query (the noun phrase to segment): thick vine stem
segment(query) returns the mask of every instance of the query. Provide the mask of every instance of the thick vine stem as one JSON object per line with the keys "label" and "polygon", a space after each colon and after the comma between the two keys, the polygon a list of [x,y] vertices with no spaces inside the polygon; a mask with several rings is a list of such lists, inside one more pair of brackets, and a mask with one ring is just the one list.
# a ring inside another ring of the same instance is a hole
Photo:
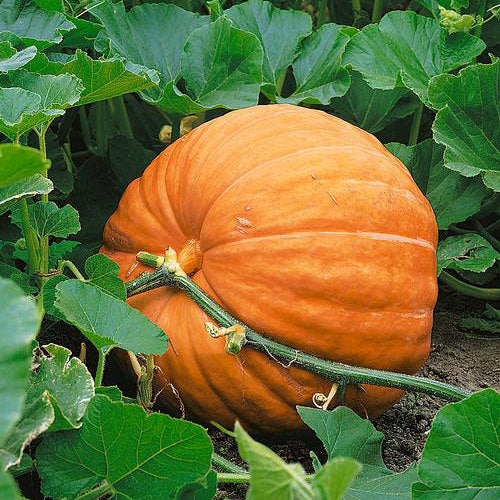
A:
{"label": "thick vine stem", "polygon": [[245,327],[246,345],[289,363],[293,363],[336,383],[364,384],[363,383],[412,391],[434,395],[450,401],[458,401],[470,395],[469,391],[441,382],[419,377],[399,373],[352,366],[342,363],[329,361],[281,344],[256,332],[236,319],[212,299],[185,274],[169,270],[168,266],[163,265],[154,272],[142,274],[136,279],[126,283],[128,297],[163,286],[174,287],[184,291],[191,298],[211,317],[221,326],[227,328],[239,323]]}

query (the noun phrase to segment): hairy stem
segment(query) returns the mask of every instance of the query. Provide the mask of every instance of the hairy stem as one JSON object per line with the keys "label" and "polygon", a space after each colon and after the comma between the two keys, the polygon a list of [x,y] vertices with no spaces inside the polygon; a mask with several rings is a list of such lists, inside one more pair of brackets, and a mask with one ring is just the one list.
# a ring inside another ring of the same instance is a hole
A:
{"label": "hairy stem", "polygon": [[97,151],[95,145],[94,147],[93,141],[91,135],[90,128],[86,112],[85,107],[81,106],[78,111],[80,122],[82,136],[85,146],[90,153],[97,156]]}
{"label": "hairy stem", "polygon": [[[331,381],[356,384],[366,383],[380,386],[391,387],[435,395],[451,401],[458,401],[471,394],[468,391],[437,381],[404,374],[352,366],[319,358],[281,344],[262,335],[245,326],[246,345],[289,363],[294,363]],[[127,293],[129,297],[158,287],[165,286],[175,287],[184,291],[189,296],[211,317],[222,327],[229,327],[233,325],[242,323],[232,316],[214,301],[187,276],[181,273],[170,272],[165,265],[151,273],[146,273],[127,283]]]}
{"label": "hairy stem", "polygon": [[[40,238],[39,247],[40,245],[38,270],[43,274],[48,274],[49,255],[49,235]],[[46,133],[50,124],[51,123],[47,123],[42,126],[41,130],[38,134],[39,142],[39,149],[42,155],[44,160],[47,158],[46,139]],[[41,194],[41,201],[48,204],[48,194]],[[48,177],[48,168],[47,167],[43,173],[44,177]]]}
{"label": "hairy stem", "polygon": [[85,278],[78,269],[74,263],[68,260],[61,260],[63,261],[59,261],[58,270],[62,271],[66,268],[68,268],[73,274],[76,278],[82,281],[85,281]]}
{"label": "hairy stem", "polygon": [[96,137],[97,149],[96,153],[100,156],[105,156],[107,151],[107,139],[105,131],[105,123],[106,119],[105,115],[105,111],[106,101],[100,101],[95,104],[96,106]]}
{"label": "hairy stem", "polygon": [[26,244],[26,248],[28,252],[29,260],[28,266],[31,273],[35,272],[38,268],[39,264],[39,244],[37,236],[30,224],[28,207],[26,199],[22,197],[20,206],[21,208],[22,229]]}
{"label": "hairy stem", "polygon": [[105,354],[101,348],[98,348],[98,361],[95,378],[95,387],[100,387],[102,384],[104,372],[106,355],[108,351]]}
{"label": "hairy stem", "polygon": [[172,126],[171,135],[171,143],[175,142],[180,136],[180,128],[181,124],[182,116],[178,115],[172,115],[171,118],[171,128]]}
{"label": "hairy stem", "polygon": [[412,123],[409,136],[408,145],[413,146],[417,144],[418,140],[421,122],[424,106],[423,102],[420,102],[414,114]]}
{"label": "hairy stem", "polygon": [[125,104],[123,96],[119,96],[112,99],[114,106],[115,114],[116,112],[117,123],[121,134],[129,138],[130,139],[134,139],[134,135]]}
{"label": "hairy stem", "polygon": [[212,464],[222,471],[227,473],[238,474],[246,474],[247,472],[246,470],[233,463],[221,456],[213,452],[212,457]]}
{"label": "hairy stem", "polygon": [[217,483],[246,483],[250,482],[251,477],[250,473],[239,474],[225,473],[217,473]]}
{"label": "hairy stem", "polygon": [[486,288],[478,287],[463,281],[457,278],[446,271],[442,271],[439,278],[451,288],[466,296],[489,301],[496,301],[500,300],[500,288]]}

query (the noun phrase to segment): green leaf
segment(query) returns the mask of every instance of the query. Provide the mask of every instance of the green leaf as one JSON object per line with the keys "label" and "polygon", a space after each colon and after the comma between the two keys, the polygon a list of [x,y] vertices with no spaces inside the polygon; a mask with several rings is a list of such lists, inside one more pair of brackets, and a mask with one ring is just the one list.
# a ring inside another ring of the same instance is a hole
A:
{"label": "green leaf", "polygon": [[74,24],[76,28],[64,34],[64,37],[60,47],[67,47],[83,49],[92,49],[94,46],[95,40],[102,27],[101,25],[82,18],[74,17],[66,15],[66,19]]}
{"label": "green leaf", "polygon": [[301,43],[301,52],[292,64],[296,86],[296,90],[287,98],[277,97],[277,102],[284,102],[292,104],[304,103],[328,105],[332,98],[344,95],[348,90],[350,83],[350,74],[341,64],[342,57],[347,43],[351,38],[347,35],[342,33],[339,26],[334,24],[324,24],[320,29],[309,36]]}
{"label": "green leaf", "polygon": [[11,208],[20,199],[27,196],[32,196],[51,193],[53,186],[51,181],[40,174],[35,174],[34,176],[27,178],[4,187],[0,187],[0,215],[4,213]]}
{"label": "green leaf", "polygon": [[0,470],[0,490],[4,496],[4,500],[22,500],[22,498],[15,481],[9,473],[2,470]]}
{"label": "green leaf", "polygon": [[23,272],[15,267],[0,261],[0,277],[7,278],[11,280],[15,283],[22,289],[25,294],[32,294],[38,291],[38,288],[33,286],[30,281],[29,275]]}
{"label": "green leaf", "polygon": [[443,269],[450,269],[468,271],[479,273],[484,271],[494,265],[497,260],[500,259],[500,253],[483,237],[475,233],[471,233],[457,236],[451,236],[440,242],[437,250],[438,268],[438,276]]}
{"label": "green leaf", "polygon": [[176,493],[175,500],[212,500],[216,494],[217,490],[217,473],[211,469],[205,477],[195,482],[187,484],[180,488]]}
{"label": "green leaf", "polygon": [[163,354],[167,348],[167,336],[160,328],[150,321],[141,313],[124,302],[109,295],[91,284],[82,282],[78,280],[68,280],[57,285],[55,307],[63,314],[67,321],[75,326],[98,348],[116,345],[136,353],[141,352],[147,354]]}
{"label": "green leaf", "polygon": [[38,329],[40,320],[37,308],[34,302],[23,294],[22,290],[11,281],[0,278],[0,393],[2,397],[2,404],[0,408],[0,445],[3,443],[11,428],[21,415],[23,403],[25,399],[25,388],[28,381],[31,349],[31,343]]}
{"label": "green leaf", "polygon": [[361,464],[352,458],[338,457],[329,461],[315,474],[311,484],[319,491],[318,500],[341,500],[345,498],[346,492],[353,481],[362,468]]}
{"label": "green leaf", "polygon": [[252,34],[233,27],[231,22],[227,18],[221,17],[214,22],[195,30],[189,38],[185,46],[181,63],[183,76],[189,93],[197,103],[206,108],[224,107],[231,109],[257,105],[262,76],[262,66],[263,50],[256,36]]}
{"label": "green leaf", "polygon": [[121,401],[123,400],[123,396],[120,390],[117,386],[103,386],[99,387],[95,387],[95,394],[98,395],[102,395],[107,396],[110,400],[115,401]]}
{"label": "green leaf", "polygon": [[73,251],[76,247],[80,245],[80,242],[67,240],[63,240],[58,242],[52,242],[49,246],[49,268],[57,268],[58,262],[62,259],[68,257]]}
{"label": "green leaf", "polygon": [[413,499],[418,500],[452,500],[466,500],[475,498],[494,499],[500,496],[499,456],[500,446],[498,440],[500,432],[500,395],[494,389],[486,389],[471,396],[463,401],[446,405],[436,415],[418,467],[418,473],[421,483],[416,483],[413,487]]}
{"label": "green leaf", "polygon": [[42,172],[46,171],[50,165],[50,161],[45,159],[42,154],[38,150],[28,147],[21,146],[17,144],[0,144],[0,187],[5,186]]}
{"label": "green leaf", "polygon": [[0,72],[6,72],[18,69],[24,66],[35,57],[37,50],[35,46],[31,46],[17,52],[8,41],[0,42]]}
{"label": "green leaf", "polygon": [[[280,93],[281,87],[286,70],[292,63],[300,52],[299,42],[311,33],[312,25],[310,16],[302,12],[290,10],[284,10],[276,8],[269,2],[258,0],[251,0],[246,2],[236,5],[225,11],[225,16],[232,20],[236,27],[256,35],[260,42],[264,51],[263,68],[264,90],[271,94]],[[318,41],[309,44],[309,50],[313,53],[314,44]]]}
{"label": "green leaf", "polygon": [[63,320],[65,319],[64,315],[53,305],[56,299],[56,288],[59,283],[69,280],[67,276],[60,274],[51,277],[44,282],[42,291],[43,303],[45,312],[55,318]]}
{"label": "green leaf", "polygon": [[0,448],[0,468],[5,469],[18,464],[21,460],[24,449],[35,439],[46,431],[50,427],[54,420],[54,409],[51,403],[48,391],[44,391],[39,397],[33,399],[27,396],[22,415]]}
{"label": "green leaf", "polygon": [[305,472],[300,464],[288,464],[266,446],[252,439],[244,430],[237,421],[235,427],[236,440],[241,457],[249,464],[250,472],[250,488],[247,496],[247,500],[257,500],[269,497],[271,491],[273,500],[287,500],[294,498],[305,500],[314,500],[314,490],[307,481]]}
{"label": "green leaf", "polygon": [[406,117],[415,111],[418,101],[413,94],[404,88],[396,88],[392,90],[381,90],[371,88],[363,79],[357,71],[351,71],[351,84],[347,93],[342,97],[333,99],[331,103],[331,109],[342,118],[371,133],[379,132],[398,119]]}
{"label": "green leaf", "polygon": [[449,75],[442,75],[433,79],[429,87],[429,98],[434,108],[439,109],[432,127],[435,141],[446,146],[444,157],[445,166],[468,177],[480,174],[486,186],[500,192],[500,59],[490,65],[476,64],[463,69],[457,76]]}
{"label": "green leaf", "polygon": [[120,270],[119,265],[109,258],[102,254],[97,254],[88,258],[85,263],[85,271],[88,277],[88,282],[99,288],[104,292],[120,300],[126,300],[126,291],[124,282],[118,277]]}
{"label": "green leaf", "polygon": [[500,333],[500,310],[493,307],[489,304],[486,304],[486,308],[481,317],[468,317],[463,319],[461,323],[463,327],[470,329],[484,331],[492,333]]}
{"label": "green leaf", "polygon": [[[78,217],[78,213],[71,205],[66,205],[60,208],[53,202],[40,202],[35,203],[28,206],[30,224],[40,238],[51,235],[56,237],[65,238],[72,234],[77,233],[80,229],[80,225]],[[21,215],[20,210],[12,213],[11,219],[18,227],[22,227]]]}
{"label": "green leaf", "polygon": [[304,407],[297,407],[297,411],[304,422],[314,431],[325,447],[329,460],[339,457],[352,457],[363,464],[363,469],[351,485],[345,495],[345,500],[387,500],[388,497],[400,500],[411,500],[411,484],[416,478],[416,470],[413,466],[403,473],[397,474],[386,468],[382,459],[381,450],[383,434],[376,430],[371,422],[360,417],[347,407],[340,406],[331,411],[327,411]]}
{"label": "green leaf", "polygon": [[3,0],[0,9],[0,32],[6,31],[14,34],[22,40],[25,45],[34,45],[40,50],[62,41],[62,33],[73,29],[74,25],[70,22],[60,13],[47,11],[42,9],[32,2],[23,0]]}
{"label": "green leaf", "polygon": [[458,173],[445,168],[443,159],[444,147],[435,143],[432,139],[428,139],[415,146],[408,146],[397,143],[386,144],[387,149],[400,159],[410,171],[415,181],[432,205],[440,229],[448,229],[450,225],[464,221],[479,211],[482,203],[491,193],[484,185],[479,177],[473,179],[464,177]]}
{"label": "green leaf", "polygon": [[0,85],[8,88],[0,89],[0,103],[1,97],[20,100],[12,104],[0,105],[0,131],[13,140],[37,126],[51,121],[64,113],[64,109],[78,101],[82,88],[81,81],[72,75],[65,74],[59,75],[44,75],[33,73],[21,69],[0,76]]}
{"label": "green leaf", "polygon": [[352,38],[347,47],[344,59],[344,64],[351,64],[354,69],[360,72],[368,84],[373,88],[389,90],[399,86],[404,86],[415,92],[424,103],[428,103],[427,91],[429,82],[432,77],[448,72],[470,62],[485,49],[485,44],[478,38],[465,33],[455,33],[449,36],[437,20],[417,15],[411,11],[392,11],[385,15],[379,24],[370,24]]}
{"label": "green leaf", "polygon": [[106,481],[118,498],[143,499],[145,494],[151,498],[169,498],[180,487],[206,475],[211,466],[212,444],[204,428],[190,422],[176,419],[160,413],[147,414],[140,406],[111,401],[106,396],[98,395],[91,400],[81,430],[51,434],[38,447],[36,453],[37,468],[42,481],[42,491],[45,495],[56,498],[65,497],[72,499],[80,492]]}

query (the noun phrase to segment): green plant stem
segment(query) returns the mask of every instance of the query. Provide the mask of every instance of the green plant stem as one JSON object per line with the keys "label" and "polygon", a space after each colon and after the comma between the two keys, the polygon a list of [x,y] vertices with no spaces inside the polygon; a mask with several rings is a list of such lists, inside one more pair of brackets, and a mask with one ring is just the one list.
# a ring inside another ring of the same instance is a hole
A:
{"label": "green plant stem", "polygon": [[87,149],[91,154],[96,155],[97,151],[94,145],[91,137],[90,128],[86,112],[84,106],[81,106],[78,111],[80,122],[80,126],[83,140],[85,145]]}
{"label": "green plant stem", "polygon": [[113,493],[113,488],[106,482],[101,485],[87,492],[76,497],[76,500],[98,500],[107,494]]}
{"label": "green plant stem", "polygon": [[353,17],[354,23],[355,24],[357,20],[361,17],[361,0],[352,0]]}
{"label": "green plant stem", "polygon": [[106,355],[108,353],[104,353],[101,348],[98,348],[98,361],[95,378],[95,387],[100,387],[102,384],[103,376],[104,372]]}
{"label": "green plant stem", "polygon": [[492,233],[499,228],[500,228],[500,217],[498,220],[492,223],[485,228],[489,233]]}
{"label": "green plant stem", "polygon": [[381,17],[383,4],[383,0],[374,0],[374,3],[372,11],[372,15],[371,19],[372,23],[376,23],[380,21]]}
{"label": "green plant stem", "polygon": [[186,275],[169,271],[164,265],[153,272],[144,274],[126,284],[128,297],[156,288],[163,286],[175,287],[182,290],[189,296],[211,317],[222,327],[229,327],[236,324],[245,325],[246,345],[289,363],[293,363],[332,381],[345,383],[358,384],[366,383],[380,386],[391,387],[435,395],[451,401],[458,401],[470,395],[468,391],[441,382],[404,374],[352,366],[319,358],[281,344],[257,333],[232,316],[213,300]]}
{"label": "green plant stem", "polygon": [[242,474],[222,473],[218,473],[217,476],[217,482],[220,483],[246,483],[250,482],[251,475],[248,473]]}
{"label": "green plant stem", "polygon": [[497,211],[500,206],[500,197],[499,193],[494,193],[486,202],[481,205],[479,212],[474,215],[474,219],[480,219],[488,216],[493,213]]}
{"label": "green plant stem", "polygon": [[500,288],[481,288],[465,282],[457,278],[446,271],[442,271],[439,278],[451,288],[469,297],[490,301],[496,301],[500,300]]}
{"label": "green plant stem", "polygon": [[449,229],[450,230],[458,234],[467,234],[474,233],[472,232],[474,231],[461,228],[453,224],[450,224]]}
{"label": "green plant stem", "polygon": [[[477,15],[479,15],[480,16],[482,20],[484,20],[486,5],[486,0],[479,0],[478,4]],[[473,34],[479,38],[481,37],[483,21],[475,26]]]}
{"label": "green plant stem", "polygon": [[228,473],[237,474],[246,474],[247,472],[246,470],[233,463],[221,456],[213,452],[212,457],[212,464],[217,467],[224,472]]}
{"label": "green plant stem", "polygon": [[171,115],[171,139],[170,143],[172,143],[179,139],[180,135],[180,128],[181,124],[182,116],[178,115]]}
{"label": "green plant stem", "polygon": [[66,268],[70,269],[70,270],[76,278],[82,281],[85,281],[85,278],[78,269],[74,263],[68,260],[63,260],[61,261],[60,261],[58,266],[58,270],[62,271]]}
{"label": "green plant stem", "polygon": [[105,130],[105,123],[106,119],[105,115],[105,111],[106,101],[100,101],[95,104],[96,108],[96,138],[97,150],[96,152],[98,156],[105,156],[107,151],[107,140]]}
{"label": "green plant stem", "polygon": [[[38,269],[43,275],[48,273],[49,256],[48,258],[49,250],[49,235],[40,238],[39,247],[39,260]],[[47,123],[42,126],[40,132],[37,132],[39,140],[39,149],[42,155],[44,160],[47,159],[46,138],[46,133],[50,124],[51,123]],[[41,201],[44,203],[48,203],[48,194],[41,194]],[[44,177],[48,177],[48,168],[47,167],[43,173]]]}
{"label": "green plant stem", "polygon": [[500,241],[497,239],[486,230],[478,220],[477,219],[474,223],[474,224],[478,233],[491,243],[491,244],[496,250],[500,251]]}
{"label": "green plant stem", "polygon": [[134,135],[125,104],[123,96],[118,96],[111,100],[114,104],[114,108],[116,115],[117,123],[121,134],[129,138],[130,139],[134,139]]}
{"label": "green plant stem", "polygon": [[420,102],[414,114],[412,123],[409,136],[408,145],[412,146],[416,145],[418,141],[419,133],[424,106],[423,102]]}
{"label": "green plant stem", "polygon": [[28,266],[31,273],[35,272],[38,268],[39,264],[39,258],[38,254],[39,250],[39,244],[38,239],[33,229],[30,224],[29,217],[29,212],[27,202],[25,198],[22,198],[20,206],[21,208],[21,215],[23,235],[25,239],[27,252],[28,252],[29,260]]}

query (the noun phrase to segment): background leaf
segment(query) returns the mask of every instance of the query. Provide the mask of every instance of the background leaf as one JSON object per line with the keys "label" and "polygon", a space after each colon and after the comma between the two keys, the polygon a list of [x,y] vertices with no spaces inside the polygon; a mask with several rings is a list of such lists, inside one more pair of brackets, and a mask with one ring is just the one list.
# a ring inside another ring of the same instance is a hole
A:
{"label": "background leaf", "polygon": [[51,181],[40,174],[35,174],[34,176],[24,179],[0,188],[0,215],[11,209],[14,204],[20,199],[24,197],[50,193],[53,189],[53,185]]}
{"label": "background leaf", "polygon": [[6,72],[18,69],[24,66],[35,57],[37,50],[35,46],[28,47],[18,52],[12,46],[9,41],[0,42],[0,72]]}
{"label": "background leaf", "polygon": [[465,33],[455,33],[449,36],[437,20],[420,16],[411,11],[392,11],[385,15],[379,24],[370,24],[352,38],[347,47],[344,59],[344,64],[351,64],[353,68],[361,73],[368,84],[374,88],[388,90],[403,85],[415,92],[424,103],[428,103],[427,88],[431,78],[459,67],[471,61],[484,50],[485,44],[478,38]]}
{"label": "background leaf", "polygon": [[145,492],[151,498],[170,497],[180,487],[207,474],[211,463],[212,445],[205,429],[195,424],[157,413],[147,414],[140,406],[113,402],[105,396],[97,395],[91,400],[81,430],[51,434],[37,447],[36,458],[42,482],[42,492],[49,496],[74,498],[80,491],[94,486],[105,480],[119,497],[137,500],[144,498]]}
{"label": "background leaf", "polygon": [[163,354],[167,348],[167,336],[161,329],[149,320],[141,313],[124,302],[109,295],[91,284],[82,282],[78,280],[69,280],[59,283],[56,287],[56,298],[55,307],[63,314],[67,321],[77,327],[98,348],[114,345],[118,345],[124,349],[147,354]]}
{"label": "background leaf", "polygon": [[460,71],[459,76],[445,75],[434,78],[429,86],[429,98],[432,104],[438,111],[433,126],[434,139],[446,147],[444,158],[446,167],[469,177],[474,176],[480,173],[485,184],[496,191],[500,191],[500,60],[488,65],[480,64],[472,65]]}
{"label": "background leaf", "polygon": [[436,415],[418,467],[418,474],[422,483],[416,483],[413,487],[413,499],[418,500],[450,499],[461,500],[476,498],[493,499],[500,495],[500,478],[498,474],[500,447],[498,440],[500,432],[500,395],[494,389],[486,389],[460,402],[446,405]]}
{"label": "background leaf", "polygon": [[50,161],[46,160],[38,150],[32,148],[21,146],[17,144],[0,144],[0,187],[8,185],[35,174],[44,172],[50,165]]}
{"label": "background leaf", "polygon": [[416,183],[429,200],[435,213],[439,228],[448,229],[450,225],[464,221],[479,211],[482,203],[491,193],[484,185],[479,177],[474,179],[467,178],[445,167],[443,157],[444,147],[435,143],[432,139],[428,139],[415,146],[408,146],[397,143],[386,144],[387,149],[400,159],[410,171]]}

